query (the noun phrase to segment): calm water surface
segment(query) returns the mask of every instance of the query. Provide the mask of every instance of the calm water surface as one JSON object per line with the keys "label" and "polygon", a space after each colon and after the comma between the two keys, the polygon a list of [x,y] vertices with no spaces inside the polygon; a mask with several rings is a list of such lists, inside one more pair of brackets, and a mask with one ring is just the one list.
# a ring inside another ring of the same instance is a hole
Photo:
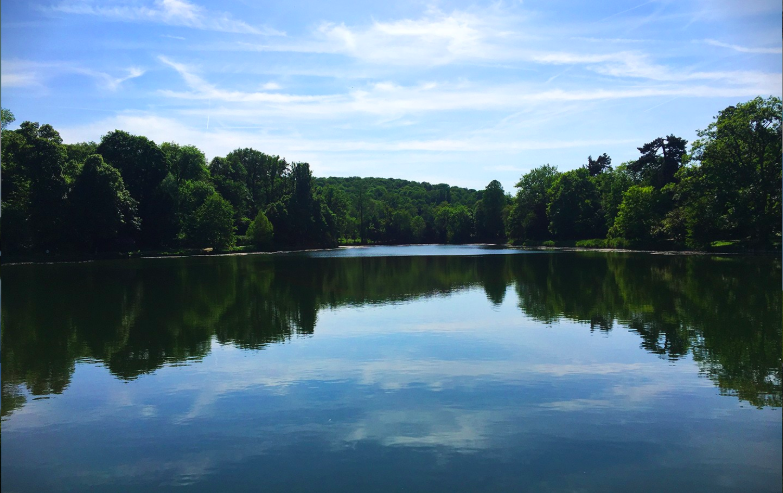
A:
{"label": "calm water surface", "polygon": [[2,491],[30,491],[537,491],[781,491],[781,268],[779,260],[766,258],[720,258],[585,252],[542,253],[492,248],[412,246],[345,249],[297,254],[136,260],[76,264],[4,266],[2,272]]}

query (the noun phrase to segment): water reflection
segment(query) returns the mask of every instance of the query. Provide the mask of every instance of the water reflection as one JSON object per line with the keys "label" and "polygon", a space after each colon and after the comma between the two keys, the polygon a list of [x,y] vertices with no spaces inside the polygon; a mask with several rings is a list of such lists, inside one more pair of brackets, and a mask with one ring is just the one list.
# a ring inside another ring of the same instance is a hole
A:
{"label": "water reflection", "polygon": [[[701,372],[724,392],[758,407],[781,406],[781,271],[779,262],[765,258],[731,259],[631,254],[561,253],[528,255],[340,257],[316,255],[217,257],[54,265],[7,266],[3,269],[2,338],[2,413],[4,417],[25,405],[25,388],[33,397],[61,393],[68,387],[77,361],[98,360],[117,378],[128,381],[167,365],[200,360],[210,353],[213,336],[219,343],[255,350],[315,333],[320,310],[347,306],[379,305],[443,295],[481,285],[490,304],[500,306],[513,286],[523,314],[547,325],[563,319],[578,322],[590,331],[626,330],[638,335],[640,347],[672,362],[691,354]],[[453,432],[460,440],[474,440],[462,427]]]}

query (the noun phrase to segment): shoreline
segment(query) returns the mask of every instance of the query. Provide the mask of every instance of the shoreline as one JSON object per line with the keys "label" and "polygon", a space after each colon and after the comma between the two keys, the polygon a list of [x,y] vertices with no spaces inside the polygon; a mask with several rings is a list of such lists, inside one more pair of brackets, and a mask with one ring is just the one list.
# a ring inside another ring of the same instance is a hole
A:
{"label": "shoreline", "polygon": [[195,249],[191,251],[166,253],[165,251],[156,251],[125,253],[115,252],[103,254],[56,258],[46,258],[43,254],[27,257],[23,256],[18,258],[11,257],[11,261],[5,262],[0,256],[0,265],[60,264],[65,263],[86,263],[100,261],[202,257],[233,256],[288,254],[306,252],[318,252],[343,249],[383,247],[439,246],[491,246],[506,249],[537,251],[624,253],[643,253],[655,255],[716,256],[780,256],[782,252],[771,250],[723,251],[691,250],[664,250],[594,247],[560,246],[524,246],[508,244],[480,243],[450,244],[430,243],[416,244],[405,244],[340,245],[336,247],[295,249],[270,251],[255,251],[215,252],[210,249]]}

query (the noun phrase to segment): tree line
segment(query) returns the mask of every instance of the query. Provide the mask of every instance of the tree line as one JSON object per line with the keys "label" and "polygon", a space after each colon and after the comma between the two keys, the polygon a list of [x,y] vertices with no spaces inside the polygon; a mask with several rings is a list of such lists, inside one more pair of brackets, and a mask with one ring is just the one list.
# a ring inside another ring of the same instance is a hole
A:
{"label": "tree line", "polygon": [[309,164],[288,161],[248,148],[235,150],[224,157],[215,157],[208,165],[203,152],[194,146],[165,143],[158,145],[145,137],[118,130],[110,132],[98,142],[64,144],[58,132],[51,126],[25,121],[13,132],[5,129],[13,120],[13,114],[3,109],[2,156],[2,216],[3,250],[11,253],[29,251],[102,251],[180,247],[207,247],[231,249],[240,235],[259,248],[286,247],[336,246],[335,217],[314,186]]}
{"label": "tree line", "polygon": [[735,241],[752,248],[780,247],[781,223],[781,99],[761,97],[723,109],[692,145],[676,135],[661,136],[638,148],[640,157],[614,167],[606,152],[571,171],[559,172],[555,166],[541,165],[520,177],[515,197],[507,194],[496,179],[479,191],[449,185],[380,178],[314,178],[307,163],[293,162],[246,147],[208,161],[196,146],[156,142],[118,130],[110,132],[98,142],[65,144],[52,126],[24,121],[17,130],[6,130],[14,115],[3,109],[2,156],[2,215],[3,249],[10,253],[29,251],[102,251],[188,247],[230,249],[238,243],[264,249],[335,246],[339,243],[426,243],[509,242],[524,244],[577,241],[586,246],[707,247],[717,241]]}
{"label": "tree line", "polygon": [[613,168],[610,157],[604,154],[577,169],[561,173],[551,166],[541,166],[524,175],[517,185],[519,189],[508,209],[506,232],[508,238],[517,241],[577,240],[608,239],[604,244],[628,246],[661,246],[703,248],[722,240],[736,240],[747,246],[766,248],[780,245],[781,220],[781,99],[773,97],[759,98],[724,109],[706,129],[697,132],[698,137],[688,153],[686,140],[673,135],[658,138],[638,148],[640,157]]}

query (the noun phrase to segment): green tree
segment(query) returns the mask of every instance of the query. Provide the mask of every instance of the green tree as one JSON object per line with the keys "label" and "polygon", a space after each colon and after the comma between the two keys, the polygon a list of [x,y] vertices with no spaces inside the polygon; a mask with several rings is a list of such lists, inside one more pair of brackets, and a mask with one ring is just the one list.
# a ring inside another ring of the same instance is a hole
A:
{"label": "green tree", "polygon": [[2,189],[2,213],[0,217],[2,224],[2,249],[8,253],[29,248],[31,244],[29,216],[30,194],[30,181],[25,168],[23,160],[24,149],[26,145],[24,137],[16,131],[3,131],[0,149],[2,153],[2,178],[0,182]]}
{"label": "green tree", "polygon": [[627,167],[627,163],[623,163],[616,168],[601,173],[591,178],[599,192],[601,208],[604,217],[606,229],[609,230],[613,225],[623,199],[623,195],[626,190],[635,184],[633,174],[628,172]]}
{"label": "green tree", "polygon": [[139,228],[139,220],[136,214],[137,203],[125,188],[119,171],[106,164],[100,155],[92,155],[86,159],[79,175],[76,180],[70,196],[74,229],[79,244],[90,250],[112,247],[119,234],[131,234]]}
{"label": "green tree", "polygon": [[335,216],[336,226],[335,234],[339,237],[343,237],[346,235],[349,218],[350,200],[348,196],[342,189],[332,186],[326,186],[321,191],[321,195],[323,200]]}
{"label": "green tree", "polygon": [[[4,132],[3,145],[9,140],[12,148],[10,153],[3,153],[5,157],[10,157],[10,177],[25,196],[20,195],[14,198],[26,200],[26,204],[18,204],[25,217],[21,219],[28,224],[32,247],[42,249],[53,249],[61,246],[65,235],[63,215],[66,203],[67,184],[63,173],[66,155],[59,133],[50,126],[26,121],[15,131],[22,139],[9,139]],[[6,170],[4,161],[4,181]]]}
{"label": "green tree", "polygon": [[178,221],[179,225],[178,238],[183,241],[186,236],[186,230],[196,210],[205,202],[207,198],[216,193],[215,187],[210,183],[202,181],[186,181],[179,188],[177,209],[178,213]]}
{"label": "green tree", "polygon": [[611,159],[605,152],[595,160],[592,159],[592,156],[588,156],[588,162],[585,166],[590,176],[593,177],[597,176],[605,172],[608,172],[612,170],[611,163]]}
{"label": "green tree", "polygon": [[364,180],[359,179],[358,189],[356,195],[356,207],[358,214],[359,236],[361,245],[366,242],[365,218],[365,214],[367,210],[367,204],[369,200],[367,193],[365,182]]}
{"label": "green tree", "polygon": [[120,130],[115,130],[102,137],[97,151],[109,165],[119,170],[127,189],[138,203],[141,228],[138,239],[146,246],[156,247],[171,241],[176,233],[176,180],[171,180],[171,183],[162,183],[169,173],[169,164],[165,153],[152,141],[142,136],[136,136]]}
{"label": "green tree", "polygon": [[411,232],[414,242],[420,243],[420,242],[424,241],[426,229],[426,222],[422,217],[417,215],[411,219]]}
{"label": "green tree", "polygon": [[97,149],[97,153],[101,154],[105,162],[120,171],[126,186],[134,198],[141,204],[151,195],[168,173],[168,163],[167,158],[163,151],[152,141],[143,136],[136,136],[120,130],[115,130],[102,137],[101,142]]}
{"label": "green tree", "polygon": [[637,149],[643,155],[638,159],[628,164],[628,169],[632,172],[637,174],[644,183],[659,189],[670,183],[674,182],[677,171],[682,167],[686,152],[687,140],[669,134],[666,138],[657,138]]}
{"label": "green tree", "polygon": [[181,146],[173,142],[165,142],[160,145],[160,149],[166,156],[169,167],[169,171],[174,178],[179,188],[185,181],[199,181],[206,180],[209,176],[206,160],[204,153],[194,146],[190,145]]}
{"label": "green tree", "polygon": [[464,243],[470,241],[473,219],[467,207],[463,205],[450,206],[445,203],[436,209],[434,226],[440,242],[445,243]]}
{"label": "green tree", "polygon": [[235,238],[233,220],[234,212],[231,204],[216,192],[208,197],[192,216],[186,229],[186,239],[191,246],[210,247],[218,249],[224,249],[234,246]]}
{"label": "green tree", "polygon": [[653,237],[653,231],[659,224],[661,218],[658,212],[660,197],[660,193],[651,186],[642,187],[636,185],[629,188],[623,195],[623,199],[613,226],[608,235],[614,238],[623,238],[633,242],[640,243],[649,242]]}
{"label": "green tree", "polygon": [[230,202],[237,215],[237,219],[241,218],[247,209],[247,205],[250,201],[250,195],[245,182],[246,172],[241,163],[237,160],[231,160],[221,157],[214,157],[210,163],[209,168],[211,177],[217,191]]}
{"label": "green tree", "polygon": [[273,226],[263,211],[259,211],[252,223],[250,225],[247,231],[247,235],[255,246],[259,248],[267,248],[271,246],[273,238]]}
{"label": "green tree", "polygon": [[528,239],[539,240],[546,239],[549,235],[548,227],[550,222],[547,213],[548,198],[547,193],[552,186],[559,174],[556,167],[547,164],[534,169],[522,176],[515,188],[519,189],[513,202],[506,223],[506,233],[508,238],[519,241]]}
{"label": "green tree", "polygon": [[71,187],[81,172],[81,167],[88,157],[97,153],[98,144],[92,141],[72,144],[64,144],[66,155],[66,163],[63,170],[66,183]]}
{"label": "green tree", "polygon": [[4,131],[9,125],[15,121],[15,117],[13,113],[9,110],[5,108],[0,108],[0,131]]}
{"label": "green tree", "polygon": [[245,185],[249,193],[248,212],[257,210],[266,205],[263,187],[265,180],[265,168],[268,156],[261,152],[251,148],[243,148],[234,150],[226,156],[226,160],[231,163],[233,167],[244,170],[243,176],[245,180]]}
{"label": "green tree", "polygon": [[412,216],[407,210],[394,210],[390,215],[386,230],[388,237],[388,241],[399,243],[407,243],[413,241]]}
{"label": "green tree", "polygon": [[295,247],[332,246],[337,244],[336,224],[337,220],[334,213],[330,210],[321,195],[315,193],[314,182],[308,163],[292,163],[290,171],[287,188],[292,192],[266,207],[266,215],[273,225],[276,243],[282,246]]}
{"label": "green tree", "polygon": [[200,181],[189,181],[184,183],[180,189],[179,200],[180,198],[179,209],[181,213],[184,217],[192,215],[205,201],[208,197],[216,193],[215,187],[211,183]]}
{"label": "green tree", "polygon": [[475,228],[477,238],[483,241],[489,241],[496,242],[505,239],[503,219],[503,210],[506,204],[506,197],[500,181],[494,180],[488,184],[483,193],[482,198],[476,205],[474,214],[476,223]]}
{"label": "green tree", "polygon": [[547,194],[548,199],[547,214],[550,220],[549,230],[556,238],[572,240],[576,239],[599,238],[606,236],[605,223],[601,214],[600,197],[596,188],[585,167],[558,174]]}
{"label": "green tree", "polygon": [[[774,96],[766,99],[759,97],[747,102],[730,106],[720,112],[712,123],[704,130],[698,132],[699,138],[694,144],[692,154],[699,166],[682,174],[684,183],[680,188],[681,198],[690,220],[690,238],[698,244],[723,236],[744,239],[754,244],[767,245],[781,234],[781,99]],[[700,210],[702,215],[711,217],[699,218]]]}

